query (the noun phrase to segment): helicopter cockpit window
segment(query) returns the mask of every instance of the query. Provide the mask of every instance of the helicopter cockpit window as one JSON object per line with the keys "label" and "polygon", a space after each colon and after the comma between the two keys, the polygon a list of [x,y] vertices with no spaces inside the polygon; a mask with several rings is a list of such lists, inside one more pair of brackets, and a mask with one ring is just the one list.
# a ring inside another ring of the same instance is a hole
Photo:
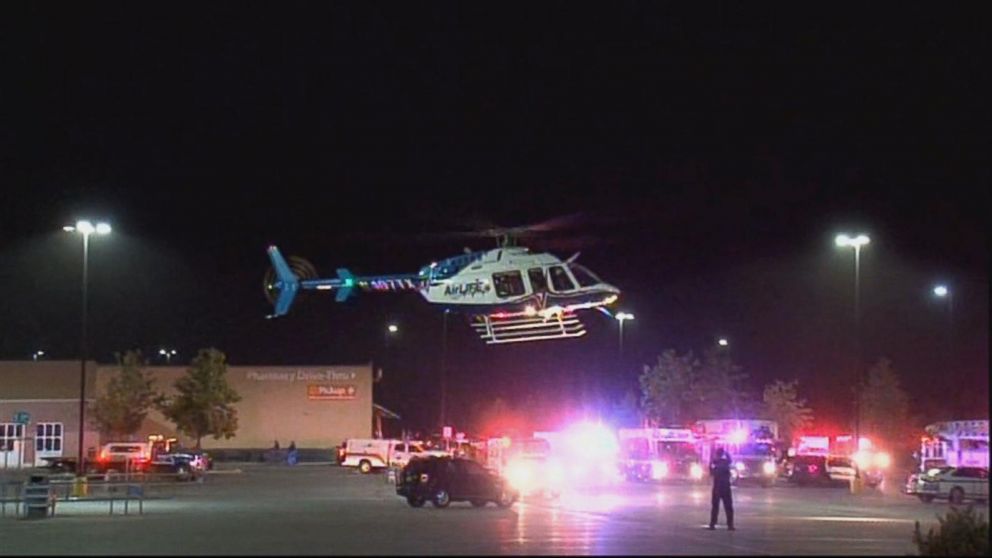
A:
{"label": "helicopter cockpit window", "polygon": [[549,269],[552,285],[555,291],[560,292],[574,290],[575,286],[572,280],[562,266],[554,266]]}
{"label": "helicopter cockpit window", "polygon": [[509,271],[511,272],[493,273],[493,282],[497,296],[503,298],[525,294],[525,289],[521,273],[518,271]]}
{"label": "helicopter cockpit window", "polygon": [[528,275],[532,288],[533,292],[543,292],[547,291],[547,280],[542,268],[530,268],[528,271]]}
{"label": "helicopter cockpit window", "polygon": [[580,287],[590,287],[603,282],[586,268],[580,264],[569,264],[570,269]]}

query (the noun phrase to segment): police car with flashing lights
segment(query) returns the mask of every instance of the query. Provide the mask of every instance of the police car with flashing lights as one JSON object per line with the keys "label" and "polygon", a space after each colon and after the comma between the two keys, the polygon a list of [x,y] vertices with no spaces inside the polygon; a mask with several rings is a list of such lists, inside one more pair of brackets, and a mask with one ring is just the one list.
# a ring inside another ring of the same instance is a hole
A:
{"label": "police car with flashing lights", "polygon": [[953,504],[959,504],[966,500],[988,502],[989,492],[988,467],[962,467],[944,466],[931,469],[921,474],[914,474],[910,476],[904,489],[905,494],[916,495],[922,502],[929,503],[936,499],[946,499]]}

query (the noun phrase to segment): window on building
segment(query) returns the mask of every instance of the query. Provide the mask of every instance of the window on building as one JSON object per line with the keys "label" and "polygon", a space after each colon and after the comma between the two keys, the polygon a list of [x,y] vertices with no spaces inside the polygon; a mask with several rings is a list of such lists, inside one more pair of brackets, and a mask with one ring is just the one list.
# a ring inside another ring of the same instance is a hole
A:
{"label": "window on building", "polygon": [[14,446],[16,440],[24,438],[24,425],[15,423],[0,423],[0,451],[14,451]]}
{"label": "window on building", "polygon": [[35,437],[36,451],[40,452],[42,451],[61,452],[63,439],[63,423],[38,423],[36,426],[36,435]]}
{"label": "window on building", "polygon": [[549,269],[551,279],[551,283],[555,291],[561,292],[574,290],[575,286],[572,280],[568,275],[563,266],[554,266]]}
{"label": "window on building", "polygon": [[525,294],[525,289],[520,271],[509,271],[511,272],[493,273],[493,281],[496,293],[498,297],[503,298]]}
{"label": "window on building", "polygon": [[539,292],[547,292],[547,280],[543,268],[532,268],[528,270],[528,277],[530,281],[533,292],[537,293]]}

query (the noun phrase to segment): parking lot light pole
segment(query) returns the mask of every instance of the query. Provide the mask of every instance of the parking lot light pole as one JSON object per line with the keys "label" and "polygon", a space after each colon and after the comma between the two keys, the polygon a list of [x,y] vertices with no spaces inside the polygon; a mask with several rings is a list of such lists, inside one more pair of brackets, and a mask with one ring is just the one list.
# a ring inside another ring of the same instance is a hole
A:
{"label": "parking lot light pole", "polygon": [[167,364],[171,364],[171,358],[177,354],[177,351],[174,349],[165,349],[163,348],[158,351],[159,355],[164,356],[167,362]]}
{"label": "parking lot light pole", "polygon": [[82,312],[80,346],[80,386],[77,473],[83,472],[86,393],[86,361],[88,357],[87,332],[88,266],[88,252],[89,236],[94,233],[104,235],[111,233],[111,228],[109,224],[100,222],[95,227],[90,221],[80,220],[73,226],[66,226],[62,229],[67,232],[74,232],[83,236],[82,283]]}
{"label": "parking lot light pole", "polygon": [[[857,382],[855,388],[855,448],[857,449],[860,443],[861,393],[862,382],[860,344],[860,249],[871,241],[867,234],[859,234],[853,237],[846,234],[838,234],[835,239],[836,246],[844,248],[850,247],[854,249],[855,261],[854,315],[855,321],[855,361]],[[855,477],[860,479],[860,471],[855,469]]]}
{"label": "parking lot light pole", "polygon": [[624,325],[625,321],[634,319],[634,315],[632,313],[624,312],[619,312],[615,315],[615,319],[619,322],[619,341],[618,345],[619,349],[619,353],[621,360],[623,357],[623,343]]}

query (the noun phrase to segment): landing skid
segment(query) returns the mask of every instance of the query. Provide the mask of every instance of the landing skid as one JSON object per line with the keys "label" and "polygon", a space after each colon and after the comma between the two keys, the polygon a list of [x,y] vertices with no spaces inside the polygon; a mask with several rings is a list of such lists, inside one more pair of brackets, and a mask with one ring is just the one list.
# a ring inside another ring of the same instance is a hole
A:
{"label": "landing skid", "polygon": [[571,338],[584,336],[586,332],[582,323],[574,313],[565,312],[560,314],[544,318],[540,316],[518,316],[502,318],[485,315],[478,315],[473,318],[472,326],[483,341],[489,344],[498,344]]}

